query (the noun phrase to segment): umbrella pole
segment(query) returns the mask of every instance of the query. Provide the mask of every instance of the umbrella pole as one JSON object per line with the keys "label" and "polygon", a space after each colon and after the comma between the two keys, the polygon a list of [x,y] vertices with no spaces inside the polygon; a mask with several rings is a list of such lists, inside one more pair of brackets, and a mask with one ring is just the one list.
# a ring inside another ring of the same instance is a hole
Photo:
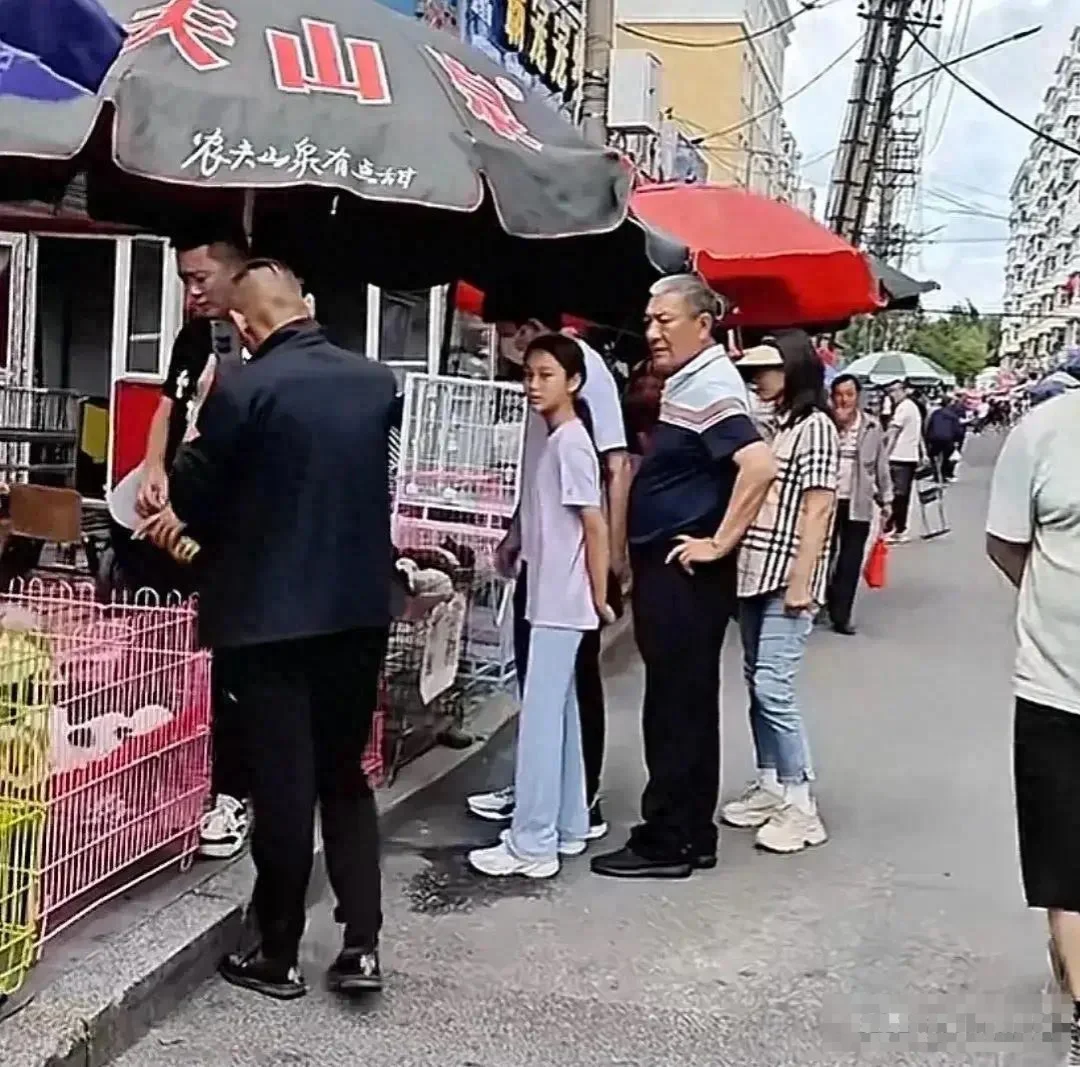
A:
{"label": "umbrella pole", "polygon": [[242,226],[244,234],[250,248],[252,245],[256,192],[252,189],[245,189],[244,196],[242,214]]}

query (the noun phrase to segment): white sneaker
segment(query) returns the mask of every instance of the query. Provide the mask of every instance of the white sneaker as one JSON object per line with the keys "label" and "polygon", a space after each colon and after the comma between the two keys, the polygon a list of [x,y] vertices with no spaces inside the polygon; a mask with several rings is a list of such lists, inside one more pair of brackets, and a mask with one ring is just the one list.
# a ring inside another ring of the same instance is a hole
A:
{"label": "white sneaker", "polygon": [[246,844],[250,829],[250,821],[246,805],[231,796],[220,794],[215,798],[214,806],[203,815],[200,830],[199,855],[204,858],[220,860],[230,859],[240,853]]}
{"label": "white sneaker", "polygon": [[910,543],[911,537],[909,533],[905,531],[902,533],[891,533],[886,539],[890,545],[898,545]]}
{"label": "white sneaker", "polygon": [[724,806],[721,813],[724,822],[737,828],[757,828],[766,824],[785,804],[782,797],[766,789],[755,781],[749,785],[742,795]]}
{"label": "white sneaker", "polygon": [[555,876],[561,867],[558,858],[541,860],[522,859],[512,854],[506,844],[501,842],[497,845],[489,848],[472,850],[468,855],[468,863],[480,873],[492,877],[505,877],[517,875],[535,879],[545,879]]}
{"label": "white sneaker", "polygon": [[[569,857],[574,857],[582,855],[586,850],[588,846],[588,840],[560,840],[557,847],[559,855]],[[510,829],[508,828],[500,832],[499,840],[502,844],[506,845],[509,839]]]}
{"label": "white sneaker", "polygon": [[515,795],[513,785],[496,791],[471,795],[466,798],[467,807],[472,814],[485,820],[498,822],[507,821],[512,818],[514,809]]}
{"label": "white sneaker", "polygon": [[809,846],[816,846],[825,843],[828,837],[827,832],[816,808],[813,814],[808,814],[790,804],[784,804],[758,832],[755,842],[758,846],[769,851],[786,854],[799,852]]}

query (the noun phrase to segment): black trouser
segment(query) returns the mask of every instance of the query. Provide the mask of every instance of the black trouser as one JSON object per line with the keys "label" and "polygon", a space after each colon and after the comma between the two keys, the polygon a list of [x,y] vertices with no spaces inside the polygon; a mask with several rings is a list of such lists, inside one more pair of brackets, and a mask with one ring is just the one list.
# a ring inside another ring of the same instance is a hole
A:
{"label": "black trouser", "polygon": [[227,676],[230,663],[229,656],[226,652],[214,657],[211,666],[212,704],[212,765],[211,786],[213,796],[226,795],[242,801],[248,799],[250,788],[250,777],[245,750],[244,724],[236,689]]}
{"label": "black trouser", "polygon": [[[596,799],[599,791],[605,751],[606,717],[600,662],[601,643],[599,629],[583,633],[577,656],[575,674],[586,781],[586,795],[590,807]],[[515,663],[519,692],[523,693],[527,671],[531,627],[525,616],[527,600],[527,566],[522,564],[514,593],[514,629]]]}
{"label": "black trouser", "polygon": [[370,948],[376,944],[382,919],[377,813],[373,794],[360,766],[377,701],[379,678],[387,643],[387,629],[362,629],[349,632],[221,651],[229,681],[242,709],[244,748],[250,770],[254,823],[252,853],[257,875],[252,902],[266,956],[294,964],[305,923],[305,897],[313,861],[314,805],[319,802],[328,875],[338,901],[337,915],[345,925],[345,941],[348,946]]}
{"label": "black trouser", "polygon": [[927,445],[928,457],[936,472],[938,477],[942,481],[951,479],[955,475],[956,463],[954,456],[957,447],[951,442],[945,442],[929,441]]}
{"label": "black trouser", "polygon": [[633,598],[635,636],[645,667],[643,732],[648,781],[642,799],[642,823],[631,832],[631,846],[641,855],[660,860],[715,853],[717,841],[715,820],[720,777],[720,658],[726,627],[735,610],[735,569],[732,561],[696,568],[694,576],[665,561],[668,544],[631,553],[634,577]]}
{"label": "black trouser", "polygon": [[908,526],[911,494],[917,463],[912,461],[891,461],[890,468],[894,490],[894,496],[890,529],[898,533],[906,533]]}
{"label": "black trouser", "polygon": [[827,605],[830,619],[835,626],[845,627],[850,625],[853,606],[857,591],[870,527],[870,521],[852,520],[850,516],[850,500],[838,500],[832,547],[833,569],[827,595]]}

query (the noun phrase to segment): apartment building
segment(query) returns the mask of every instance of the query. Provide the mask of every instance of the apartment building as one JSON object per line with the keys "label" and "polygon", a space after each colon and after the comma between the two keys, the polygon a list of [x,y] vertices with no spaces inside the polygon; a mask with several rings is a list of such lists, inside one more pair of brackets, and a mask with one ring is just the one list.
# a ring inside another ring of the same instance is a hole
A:
{"label": "apartment building", "polygon": [[[1010,195],[1010,233],[1005,270],[1005,287],[1001,355],[1017,365],[1050,365],[1069,347],[1080,343],[1080,158],[1047,140],[1035,138],[1014,180]],[[1080,26],[1075,27],[1035,123],[1039,130],[1065,142],[1080,143]]]}
{"label": "apartment building", "polygon": [[792,199],[792,159],[798,160],[793,138],[784,125],[781,104],[785,54],[790,41],[791,23],[746,41],[745,36],[780,24],[791,15],[789,0],[616,0],[616,50],[648,50],[662,66],[659,94],[662,111],[685,131],[692,131],[708,166],[709,181],[740,185],[768,195]]}

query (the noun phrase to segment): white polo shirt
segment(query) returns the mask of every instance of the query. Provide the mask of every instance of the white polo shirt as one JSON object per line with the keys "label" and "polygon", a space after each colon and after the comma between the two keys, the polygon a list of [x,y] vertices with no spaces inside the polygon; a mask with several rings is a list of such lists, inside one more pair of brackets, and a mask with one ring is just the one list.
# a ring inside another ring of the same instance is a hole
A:
{"label": "white polo shirt", "polygon": [[[593,437],[597,452],[602,456],[608,452],[625,449],[627,445],[621,403],[616,382],[600,354],[579,338],[574,338],[584,353],[586,379],[581,391],[581,397],[588,405],[593,425]],[[548,427],[542,416],[530,409],[527,421],[522,460],[520,518],[523,528],[532,522],[531,509],[531,487],[548,438]],[[523,548],[520,559],[527,561],[527,549]]]}
{"label": "white polo shirt", "polygon": [[1017,625],[1018,648],[1014,676],[1015,695],[1036,703],[1080,714],[1080,392],[1071,392],[1047,401],[1026,415],[1011,432],[1001,452],[994,473],[986,531],[1004,541],[1032,546],[1018,596]]}
{"label": "white polo shirt", "polygon": [[890,461],[915,463],[919,462],[922,431],[922,416],[919,407],[910,397],[906,397],[896,407],[889,427],[895,427],[898,431],[890,456]]}

